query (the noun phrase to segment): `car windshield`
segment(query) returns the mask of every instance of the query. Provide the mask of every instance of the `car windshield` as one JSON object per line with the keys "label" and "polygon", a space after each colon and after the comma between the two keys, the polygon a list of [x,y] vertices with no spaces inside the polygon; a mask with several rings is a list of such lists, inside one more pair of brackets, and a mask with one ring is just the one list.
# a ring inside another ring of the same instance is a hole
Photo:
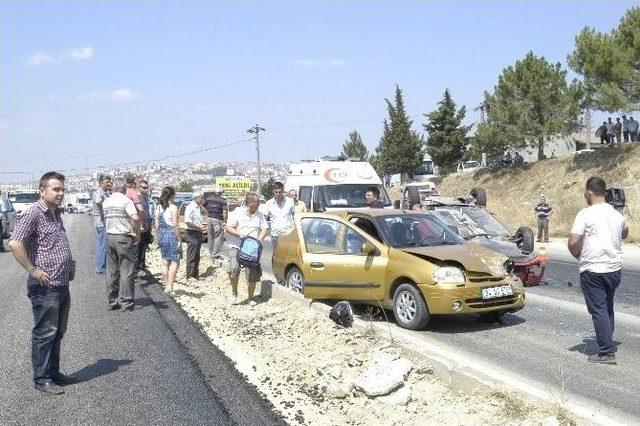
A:
{"label": "car windshield", "polygon": [[434,170],[433,163],[429,161],[430,162],[423,162],[421,166],[418,167],[414,173],[414,175],[430,175],[434,174]]}
{"label": "car windshield", "polygon": [[38,193],[9,193],[8,196],[9,200],[14,203],[34,203],[38,201],[40,197]]}
{"label": "car windshield", "polygon": [[426,213],[424,214],[409,214],[379,217],[378,221],[383,231],[388,237],[389,244],[393,247],[418,247],[462,244],[464,240],[449,229],[447,225],[431,214]]}
{"label": "car windshield", "polygon": [[472,168],[479,167],[479,163],[476,161],[467,161],[463,163],[464,168]]}
{"label": "car windshield", "polygon": [[456,228],[459,235],[466,239],[472,238],[478,236],[489,235],[470,218],[457,210],[451,209],[437,209],[429,212],[438,218],[447,225]]}
{"label": "car windshield", "polygon": [[391,203],[382,185],[358,184],[341,184],[337,185],[323,186],[319,187],[324,198],[324,202],[327,207],[366,207],[367,205],[365,195],[368,189],[374,187],[380,191],[380,201],[386,206],[390,206]]}
{"label": "car windshield", "polygon": [[461,212],[469,217],[490,236],[507,236],[511,235],[510,230],[485,209],[473,207],[462,207]]}

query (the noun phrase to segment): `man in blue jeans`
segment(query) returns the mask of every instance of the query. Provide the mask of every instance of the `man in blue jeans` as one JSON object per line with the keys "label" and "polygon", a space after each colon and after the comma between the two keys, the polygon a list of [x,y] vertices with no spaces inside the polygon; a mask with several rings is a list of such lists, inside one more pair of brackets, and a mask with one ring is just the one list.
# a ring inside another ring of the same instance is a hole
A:
{"label": "man in blue jeans", "polygon": [[65,177],[57,172],[49,172],[44,174],[40,180],[40,200],[35,204],[26,210],[13,232],[9,245],[15,258],[29,274],[27,280],[28,296],[31,301],[34,321],[32,332],[32,359],[34,387],[45,394],[59,394],[64,393],[62,386],[76,381],[60,372],[60,358],[61,342],[67,328],[70,305],[69,284],[75,277],[75,263],[72,258],[71,249],[59,211],[64,199],[65,185]]}
{"label": "man in blue jeans", "polygon": [[112,188],[112,180],[110,176],[106,175],[99,175],[99,188],[94,192],[93,199],[94,205],[92,211],[92,215],[94,219],[94,224],[98,237],[98,243],[96,248],[95,263],[95,273],[101,275],[105,273],[106,265],[106,249],[107,241],[102,203],[111,194]]}
{"label": "man in blue jeans", "polygon": [[588,361],[596,363],[616,364],[615,345],[613,340],[614,322],[614,296],[621,279],[622,259],[621,243],[628,235],[628,226],[626,218],[605,201],[606,189],[605,181],[599,177],[592,177],[587,180],[585,194],[588,207],[577,213],[568,242],[568,249],[575,258],[579,260],[580,283],[588,311],[592,317],[599,353],[588,356]]}

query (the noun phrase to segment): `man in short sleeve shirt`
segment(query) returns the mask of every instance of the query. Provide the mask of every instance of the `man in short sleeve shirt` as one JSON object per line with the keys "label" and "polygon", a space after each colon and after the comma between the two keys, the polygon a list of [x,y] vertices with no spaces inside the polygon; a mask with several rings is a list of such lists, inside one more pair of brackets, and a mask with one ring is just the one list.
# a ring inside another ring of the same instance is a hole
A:
{"label": "man in short sleeve shirt", "polygon": [[[228,241],[230,248],[230,255],[228,271],[232,288],[232,294],[229,300],[230,304],[236,304],[243,303],[238,297],[238,281],[241,268],[237,260],[237,255],[242,239],[246,236],[250,236],[257,239],[262,243],[268,232],[268,227],[267,222],[263,214],[258,209],[260,204],[258,194],[250,192],[245,196],[245,205],[236,208],[229,216],[226,227],[226,231],[229,236]],[[248,302],[252,307],[257,303],[252,299],[254,293],[257,281],[260,280],[262,271],[259,263],[256,267],[245,267],[245,271],[248,283]]]}
{"label": "man in short sleeve shirt", "polygon": [[589,206],[578,213],[575,219],[568,242],[569,251],[579,262],[580,281],[587,308],[592,317],[599,353],[587,357],[590,362],[616,364],[615,347],[613,340],[614,322],[614,296],[621,279],[622,261],[621,241],[628,236],[628,226],[626,218],[605,201],[606,187],[604,180],[598,177],[592,177],[587,180],[585,194],[586,201]]}
{"label": "man in short sleeve shirt", "polygon": [[60,372],[60,360],[61,342],[67,328],[70,305],[69,283],[75,278],[75,267],[69,243],[59,210],[64,200],[65,186],[65,177],[57,172],[49,172],[44,174],[40,180],[40,200],[26,211],[13,231],[9,245],[15,258],[28,273],[27,286],[29,299],[31,300],[34,323],[32,334],[32,359],[34,387],[45,394],[56,394],[65,393],[61,386],[75,381]]}
{"label": "man in short sleeve shirt", "polygon": [[134,311],[135,274],[135,268],[137,256],[137,245],[140,240],[140,219],[136,208],[131,200],[125,195],[126,185],[125,179],[118,178],[113,180],[113,194],[103,202],[103,207],[107,237],[107,286],[108,308],[114,310],[122,307],[122,311]]}

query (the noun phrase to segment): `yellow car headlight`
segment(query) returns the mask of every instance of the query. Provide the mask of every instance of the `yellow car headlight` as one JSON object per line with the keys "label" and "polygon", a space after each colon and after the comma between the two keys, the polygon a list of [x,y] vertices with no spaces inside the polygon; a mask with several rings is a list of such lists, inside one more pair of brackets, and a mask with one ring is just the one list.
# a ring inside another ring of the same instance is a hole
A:
{"label": "yellow car headlight", "polygon": [[456,267],[440,267],[433,272],[432,277],[435,282],[440,283],[465,283],[465,276],[462,270]]}

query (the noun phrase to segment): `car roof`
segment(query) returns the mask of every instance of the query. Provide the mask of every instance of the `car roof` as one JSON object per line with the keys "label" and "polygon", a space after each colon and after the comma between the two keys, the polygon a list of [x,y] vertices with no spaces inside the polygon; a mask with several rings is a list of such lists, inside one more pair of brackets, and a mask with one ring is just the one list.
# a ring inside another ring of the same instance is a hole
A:
{"label": "car roof", "polygon": [[349,216],[354,215],[376,217],[382,217],[395,216],[405,214],[424,214],[424,212],[417,212],[409,210],[395,209],[379,209],[372,209],[364,210],[366,209],[354,210],[332,211],[326,213],[341,216]]}

